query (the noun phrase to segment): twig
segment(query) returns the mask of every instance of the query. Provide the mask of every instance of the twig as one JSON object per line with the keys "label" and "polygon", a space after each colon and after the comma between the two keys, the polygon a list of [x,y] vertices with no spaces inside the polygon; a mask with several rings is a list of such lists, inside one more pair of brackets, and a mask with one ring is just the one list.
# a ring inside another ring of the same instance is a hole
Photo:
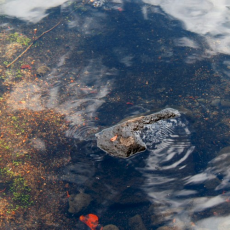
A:
{"label": "twig", "polygon": [[8,68],[13,64],[21,57],[30,49],[32,45],[36,43],[37,41],[38,40],[44,35],[52,30],[59,25],[62,21],[61,19],[57,24],[50,29],[44,32],[31,43],[22,53],[9,64],[5,67]]}
{"label": "twig", "polygon": [[0,193],[5,191],[6,189],[5,187],[4,189],[0,191]]}
{"label": "twig", "polygon": [[9,64],[5,67],[7,68],[9,67],[16,62],[20,57],[24,55],[24,53],[26,53],[31,47],[34,43],[34,42],[30,44],[26,49],[27,50],[25,50],[15,59]]}

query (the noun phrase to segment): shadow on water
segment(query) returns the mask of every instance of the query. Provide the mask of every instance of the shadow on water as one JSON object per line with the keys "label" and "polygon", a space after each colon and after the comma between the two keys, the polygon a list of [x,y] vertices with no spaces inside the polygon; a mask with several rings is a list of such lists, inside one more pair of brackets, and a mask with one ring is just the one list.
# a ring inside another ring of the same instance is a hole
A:
{"label": "shadow on water", "polygon": [[[101,82],[107,82],[104,86],[109,88],[109,93],[103,96],[103,102],[96,108],[96,116],[101,119],[90,124],[102,128],[115,124],[124,118],[141,113],[160,109],[166,106],[173,106],[187,112],[188,119],[192,116],[192,121],[189,126],[186,120],[183,127],[193,126],[194,133],[191,138],[190,132],[184,140],[177,128],[174,134],[169,132],[168,136],[179,135],[179,139],[157,139],[164,147],[160,147],[155,143],[153,148],[130,159],[122,160],[106,156],[102,152],[95,148],[96,143],[92,140],[82,141],[76,141],[76,149],[72,154],[72,164],[64,170],[63,179],[72,183],[73,191],[78,192],[79,188],[91,194],[96,205],[92,209],[106,220],[103,224],[114,223],[128,230],[127,220],[136,214],[141,214],[146,226],[160,226],[166,223],[172,226],[177,225],[182,228],[191,227],[191,221],[198,220],[197,213],[207,209],[198,205],[200,201],[204,203],[210,201],[212,209],[212,199],[216,199],[220,204],[222,199],[218,199],[218,192],[209,193],[212,188],[206,188],[201,182],[215,179],[218,184],[218,178],[213,174],[205,171],[209,160],[213,158],[215,149],[219,150],[219,145],[211,144],[208,139],[216,136],[216,130],[210,129],[211,123],[203,121],[209,113],[207,108],[201,104],[197,105],[197,101],[195,97],[202,98],[205,92],[210,92],[210,88],[219,83],[220,79],[213,77],[212,63],[206,59],[199,60],[198,56],[202,56],[207,45],[202,38],[190,32],[181,29],[181,23],[166,14],[158,7],[147,7],[148,19],[144,18],[141,4],[129,3],[123,3],[124,12],[112,11],[105,12],[101,9],[93,9],[85,14],[85,20],[93,14],[93,21],[85,27],[72,27],[84,38],[81,44],[83,54],[73,50],[65,67],[78,70],[78,77],[84,76],[83,82],[89,87],[96,86],[98,91],[101,90]],[[196,42],[197,46],[193,48],[183,46],[183,37],[187,37]],[[90,127],[76,129],[76,135],[71,134],[74,138],[81,139],[84,130],[90,130]],[[168,167],[159,166],[166,160],[168,156]],[[92,103],[98,99],[96,94],[92,99]],[[84,25],[84,16],[80,20]],[[214,196],[209,199],[206,194]],[[202,179],[196,180],[200,174]],[[202,215],[208,217],[208,212]],[[176,217],[177,223],[172,222]],[[76,15],[78,22],[80,16]],[[154,128],[159,131],[159,126]],[[204,171],[206,176],[202,177]],[[93,31],[93,35],[88,31]],[[93,113],[89,108],[89,113]],[[177,127],[174,123],[173,128]],[[202,130],[198,128],[202,126]]]}
{"label": "shadow on water", "polygon": [[[184,62],[188,52],[198,55],[202,50],[180,47],[172,47],[175,38],[186,36],[193,37],[197,43],[203,44],[202,38],[198,38],[194,35],[185,31],[181,31],[181,24],[175,20],[170,20],[162,14],[151,14],[149,20],[144,20],[139,4],[124,4],[124,14],[112,11],[108,13],[104,12],[95,13],[94,23],[103,22],[103,28],[93,37],[81,31],[81,36],[85,37],[80,48],[84,50],[83,54],[72,52],[66,66],[77,69],[78,77],[84,75],[83,83],[88,87],[97,86],[99,91],[101,85],[100,78],[105,74],[108,81],[112,82],[109,95],[97,110],[97,115],[100,119],[89,126],[77,128],[70,136],[80,139],[85,139],[84,135],[94,126],[102,128],[115,123],[128,116],[159,109],[167,105],[181,106],[178,95],[188,96],[194,94],[198,96],[203,94],[204,90],[209,90],[210,84],[204,79],[194,81],[192,77],[196,69],[200,68],[201,74],[210,68],[210,63],[204,61],[187,66]],[[144,222],[153,226],[160,226],[167,219],[171,221],[180,208],[182,213],[192,201],[181,197],[188,196],[193,198],[198,191],[193,188],[183,190],[187,177],[195,174],[193,157],[188,158],[184,170],[172,169],[163,173],[158,163],[162,160],[156,159],[157,153],[164,156],[171,152],[178,153],[178,149],[174,150],[172,146],[153,150],[146,152],[127,160],[121,160],[107,156],[95,148],[96,142],[89,140],[84,142],[76,141],[76,148],[71,155],[73,163],[64,169],[62,179],[72,183],[72,192],[77,192],[82,189],[93,197],[94,207],[90,206],[91,210],[101,215],[106,220],[103,224],[116,222],[117,226],[122,226],[127,230],[127,219],[138,213],[142,214]],[[184,151],[183,157],[179,156],[179,162],[186,154],[190,155],[192,151],[200,168],[203,162],[197,153],[199,149],[198,143],[194,140],[197,150],[193,152],[194,146],[184,145],[189,148]],[[100,13],[109,15],[106,21],[102,21]],[[155,220],[150,221],[146,216],[155,215]],[[182,139],[178,139],[178,146],[183,147]],[[161,213],[165,213],[165,220],[160,218]],[[170,141],[165,141],[165,145],[172,145]],[[89,96],[93,103],[96,97]],[[146,192],[151,199],[147,198],[145,194]],[[87,108],[89,104],[81,107]],[[82,97],[88,96],[87,92]],[[89,109],[89,113],[94,112]],[[173,175],[171,179],[168,175]]]}

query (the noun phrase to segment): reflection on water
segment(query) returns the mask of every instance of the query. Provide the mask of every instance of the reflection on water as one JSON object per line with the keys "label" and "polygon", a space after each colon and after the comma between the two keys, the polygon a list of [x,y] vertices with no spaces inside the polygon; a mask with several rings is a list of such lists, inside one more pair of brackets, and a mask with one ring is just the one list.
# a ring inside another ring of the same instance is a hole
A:
{"label": "reflection on water", "polygon": [[47,15],[46,10],[55,7],[59,6],[64,3],[68,1],[66,0],[60,0],[42,1],[33,1],[31,2],[26,0],[16,1],[1,0],[0,3],[1,8],[0,11],[1,14],[10,16],[11,17],[16,17],[22,20],[24,20],[32,22],[38,22]]}
{"label": "reflection on water", "polygon": [[[229,76],[229,7],[226,1],[205,0],[199,1],[165,1],[151,0],[132,3],[125,1],[91,1],[87,2],[69,1],[6,1],[0,1],[0,14],[6,16],[0,18],[0,36],[1,130],[0,136],[1,162],[0,195],[0,208],[1,225],[17,230],[17,223],[21,228],[48,229],[60,228],[77,229],[86,229],[77,217],[91,213],[97,214],[102,225],[114,224],[121,229],[156,229],[162,226],[169,226],[169,229],[229,229],[229,181],[230,177],[229,164],[230,93]],[[142,137],[147,144],[149,150],[126,160],[114,158],[106,155],[96,147],[94,134],[129,117],[160,110],[165,107],[173,107],[185,113],[182,117],[156,123],[146,128]],[[92,201],[78,213],[68,213],[68,201],[79,194],[88,194]],[[24,41],[40,35],[61,21],[60,25],[46,34],[10,68],[4,68],[28,46]],[[22,191],[27,191],[35,199],[33,204],[22,196]],[[14,206],[10,208],[9,203],[13,200],[20,203],[20,207]],[[25,211],[24,207],[30,207],[30,212]],[[23,180],[24,188],[18,187]],[[18,195],[14,188],[19,188]],[[28,64],[30,68],[22,68]]]}
{"label": "reflection on water", "polygon": [[191,143],[191,133],[188,128],[188,123],[185,118],[179,116],[179,118],[162,121],[152,125],[145,130],[144,129],[143,139],[147,145],[150,153],[145,160],[145,166],[140,169],[146,179],[143,185],[142,184],[143,189],[150,198],[155,206],[154,209],[154,215],[159,216],[166,214],[168,220],[176,218],[184,222],[185,226],[190,222],[180,218],[181,212],[185,217],[186,213],[186,207],[185,203],[189,204],[188,197],[198,192],[195,190],[185,188],[185,179],[194,173],[193,163],[193,159],[192,155],[194,148]]}

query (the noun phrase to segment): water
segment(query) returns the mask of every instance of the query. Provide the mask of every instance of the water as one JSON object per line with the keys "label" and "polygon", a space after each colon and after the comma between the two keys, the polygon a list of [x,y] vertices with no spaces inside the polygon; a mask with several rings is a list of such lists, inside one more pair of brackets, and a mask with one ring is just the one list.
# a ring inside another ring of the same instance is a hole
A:
{"label": "water", "polygon": [[[229,177],[229,124],[230,102],[229,71],[230,67],[229,32],[229,2],[212,0],[160,1],[156,0],[142,1],[89,1],[83,3],[79,1],[32,1],[22,0],[14,1],[2,0],[0,4],[0,138],[0,229],[87,229],[86,225],[79,220],[79,216],[91,213],[98,215],[101,226],[112,224],[121,229],[145,229],[157,229],[163,226],[180,229],[229,229]],[[178,109],[183,115],[180,119],[170,120],[158,123],[146,129],[143,137],[147,143],[148,150],[127,159],[120,159],[108,155],[96,147],[94,134],[119,122],[130,117],[152,113],[168,107]],[[89,194],[92,200],[89,206],[78,213],[69,212],[69,197],[81,193]],[[59,22],[58,26],[45,34],[18,60],[8,68],[5,68],[40,35],[54,26]],[[21,69],[21,65],[30,65],[31,69]]]}

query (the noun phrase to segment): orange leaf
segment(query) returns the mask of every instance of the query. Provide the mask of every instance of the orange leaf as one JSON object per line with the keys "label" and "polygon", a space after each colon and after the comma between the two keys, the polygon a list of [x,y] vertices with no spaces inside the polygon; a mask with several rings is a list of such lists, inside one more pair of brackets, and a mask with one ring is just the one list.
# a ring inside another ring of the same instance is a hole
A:
{"label": "orange leaf", "polygon": [[191,226],[194,227],[196,226],[195,223],[191,222]]}
{"label": "orange leaf", "polygon": [[113,137],[109,140],[113,142],[117,139],[118,136],[117,135]]}
{"label": "orange leaf", "polygon": [[95,230],[97,228],[98,224],[98,217],[94,214],[89,214],[85,216],[82,215],[82,217],[81,215],[79,219],[88,226],[91,230]]}
{"label": "orange leaf", "polygon": [[68,190],[67,193],[67,198],[71,197],[70,196]]}

